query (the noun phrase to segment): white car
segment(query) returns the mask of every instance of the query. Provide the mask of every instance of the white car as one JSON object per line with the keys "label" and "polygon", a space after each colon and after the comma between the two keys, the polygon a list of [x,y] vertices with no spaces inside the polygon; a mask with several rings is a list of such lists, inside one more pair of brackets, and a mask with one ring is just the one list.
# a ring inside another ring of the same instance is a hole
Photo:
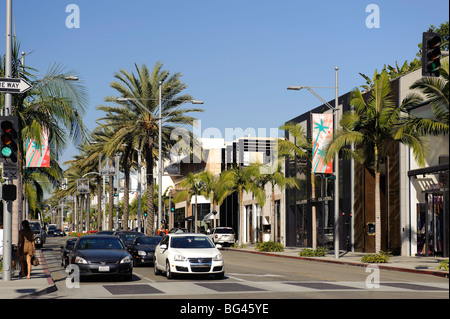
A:
{"label": "white car", "polygon": [[154,263],[154,268],[155,276],[165,272],[167,279],[173,278],[174,274],[197,274],[214,275],[218,279],[224,278],[224,260],[222,255],[218,249],[221,245],[214,245],[210,238],[204,234],[190,233],[168,233],[155,248]]}

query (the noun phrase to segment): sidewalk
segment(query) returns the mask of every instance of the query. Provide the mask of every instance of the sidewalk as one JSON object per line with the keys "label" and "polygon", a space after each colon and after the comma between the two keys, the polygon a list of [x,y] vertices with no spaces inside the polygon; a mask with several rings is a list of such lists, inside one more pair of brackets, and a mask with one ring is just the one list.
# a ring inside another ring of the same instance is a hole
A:
{"label": "sidewalk", "polygon": [[[449,271],[441,270],[443,269],[438,270],[439,262],[448,259],[447,257],[433,257],[411,256],[392,256],[388,263],[375,264],[381,269],[391,270],[438,276],[448,278],[449,276]],[[361,257],[368,254],[355,252],[341,252],[339,258],[335,258],[334,251],[329,252],[325,257],[299,257],[299,253],[302,249],[298,247],[285,247],[283,252],[260,252],[255,249],[255,244],[250,244],[243,248],[225,248],[228,250],[250,253],[263,254],[273,256],[288,258],[292,258],[317,262],[335,263],[354,266],[365,267],[369,264],[361,263]]]}
{"label": "sidewalk", "polygon": [[[56,291],[56,286],[49,272],[43,255],[41,250],[36,250],[36,255],[41,263],[37,266],[32,266],[30,279],[26,279],[26,277],[18,278],[19,270],[15,270],[10,281],[3,281],[3,272],[0,272],[0,299],[32,298],[44,294]],[[16,269],[21,269],[18,265]]]}

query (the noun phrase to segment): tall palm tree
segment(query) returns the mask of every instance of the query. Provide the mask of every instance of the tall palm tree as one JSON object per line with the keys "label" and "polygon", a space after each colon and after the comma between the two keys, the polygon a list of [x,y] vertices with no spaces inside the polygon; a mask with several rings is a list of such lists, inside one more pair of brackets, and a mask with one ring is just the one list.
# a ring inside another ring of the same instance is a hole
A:
{"label": "tall palm tree", "polygon": [[209,171],[206,170],[199,173],[198,176],[200,180],[203,184],[202,195],[209,199],[212,204],[211,210],[214,211],[217,205],[221,205],[228,194],[228,190],[222,186],[221,175],[215,176]]}
{"label": "tall palm tree", "polygon": [[181,190],[178,191],[174,198],[175,202],[179,202],[185,200],[190,207],[192,195],[193,197],[194,195],[195,207],[193,211],[194,217],[194,232],[197,232],[198,212],[197,197],[203,193],[204,185],[198,174],[193,174],[195,173],[190,172],[178,185]]}
{"label": "tall palm tree", "polygon": [[[50,150],[52,155],[51,168],[45,168],[35,169],[34,174],[25,176],[24,182],[29,177],[45,174],[53,179],[59,179],[62,175],[57,160],[66,147],[70,138],[77,144],[85,139],[87,131],[83,123],[82,119],[88,104],[88,98],[86,88],[81,81],[74,82],[66,80],[79,76],[73,71],[67,71],[60,65],[55,64],[49,67],[46,75],[39,79],[32,75],[36,70],[22,64],[22,60],[20,56],[20,43],[15,39],[12,44],[12,73],[14,77],[26,79],[33,87],[23,94],[13,94],[12,114],[17,116],[19,121],[18,158],[19,165],[18,178],[19,184],[23,175],[23,167],[25,167],[24,144],[23,142],[30,138],[34,140],[39,144],[42,140],[44,128],[48,133]],[[41,198],[30,193],[34,190],[38,191],[34,182],[35,187],[29,188],[25,195],[31,200]],[[0,60],[0,75],[4,74],[5,58]],[[19,198],[22,198],[23,186],[19,185]],[[18,201],[20,213],[22,210],[22,200]],[[4,95],[0,95],[0,102],[3,106]]]}
{"label": "tall palm tree", "polygon": [[277,223],[275,211],[275,188],[277,185],[280,189],[291,188],[295,187],[300,188],[299,184],[296,178],[292,177],[286,177],[283,171],[282,164],[278,160],[277,168],[274,172],[266,174],[262,174],[257,177],[257,183],[259,183],[261,189],[264,189],[266,184],[270,183],[271,189],[271,209],[271,232],[272,240],[276,242],[277,236]]}
{"label": "tall palm tree", "polygon": [[[180,109],[180,105],[193,99],[190,95],[180,93],[188,86],[180,81],[181,73],[170,74],[170,72],[162,69],[162,64],[158,61],[151,72],[146,65],[139,66],[135,64],[136,74],[131,73],[123,69],[115,75],[116,80],[110,84],[120,95],[118,97],[110,96],[105,98],[105,102],[113,102],[120,105],[114,107],[106,106],[97,106],[98,109],[107,112],[107,116],[99,120],[104,120],[117,131],[109,143],[115,146],[126,144],[143,151],[147,174],[147,206],[149,218],[147,218],[147,228],[153,235],[155,230],[154,223],[155,213],[152,199],[153,191],[153,170],[158,148],[158,118],[163,117],[162,136],[162,148],[167,156],[169,147],[176,141],[170,140],[170,133],[176,126],[193,125],[194,118],[186,114],[193,112],[201,112],[201,109],[190,109],[186,108]],[[160,84],[162,95],[162,114],[157,114],[159,97],[159,90]]]}
{"label": "tall palm tree", "polygon": [[221,187],[229,192],[229,194],[237,192],[239,199],[239,236],[238,234],[239,245],[243,245],[244,227],[243,200],[243,192],[252,192],[261,206],[263,206],[265,201],[265,194],[257,182],[260,170],[260,165],[252,164],[248,166],[243,166],[234,164],[231,168],[223,172],[221,176]]}
{"label": "tall palm tree", "polygon": [[[374,84],[372,90],[368,92],[368,99],[363,95],[358,88],[351,92],[349,100],[350,105],[354,107],[354,111],[349,111],[344,113],[340,122],[342,129],[338,130],[332,141],[329,143],[324,161],[329,162],[339,152],[362,163],[365,167],[373,170],[375,175],[375,248],[377,252],[381,249],[381,214],[380,191],[380,172],[381,152],[385,144],[392,141],[396,141],[411,147],[415,156],[416,160],[420,165],[424,165],[425,144],[424,139],[416,132],[405,132],[400,136],[394,136],[393,129],[399,117],[399,108],[395,106],[395,103],[391,94],[391,88],[387,72],[384,71],[380,74],[375,74],[373,81]],[[355,146],[354,150],[348,148],[353,142]]]}

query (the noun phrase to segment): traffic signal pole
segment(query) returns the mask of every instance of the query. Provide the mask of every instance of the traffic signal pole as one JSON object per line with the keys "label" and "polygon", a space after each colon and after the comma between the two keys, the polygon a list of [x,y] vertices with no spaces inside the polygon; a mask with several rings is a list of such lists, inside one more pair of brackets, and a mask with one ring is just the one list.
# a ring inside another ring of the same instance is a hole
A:
{"label": "traffic signal pole", "polygon": [[[3,236],[3,281],[11,281],[12,273],[12,200],[6,200],[6,208],[3,213],[3,229],[4,227]],[[11,35],[12,27],[12,0],[6,0],[6,28],[5,59],[5,78],[12,78],[12,33]],[[5,93],[5,102],[4,115],[8,116],[12,115],[12,93]],[[5,184],[11,184],[13,180],[7,179]]]}

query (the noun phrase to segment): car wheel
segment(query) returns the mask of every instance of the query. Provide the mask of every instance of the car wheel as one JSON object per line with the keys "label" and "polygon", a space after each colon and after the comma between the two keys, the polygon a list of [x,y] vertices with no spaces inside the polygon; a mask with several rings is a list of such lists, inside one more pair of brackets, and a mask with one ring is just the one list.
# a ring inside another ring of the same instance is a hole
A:
{"label": "car wheel", "polygon": [[173,279],[174,275],[173,277],[173,274],[170,269],[170,265],[169,261],[166,261],[166,275],[167,279]]}
{"label": "car wheel", "polygon": [[161,273],[161,271],[157,268],[156,259],[155,257],[153,260],[154,272],[155,276],[160,275]]}

